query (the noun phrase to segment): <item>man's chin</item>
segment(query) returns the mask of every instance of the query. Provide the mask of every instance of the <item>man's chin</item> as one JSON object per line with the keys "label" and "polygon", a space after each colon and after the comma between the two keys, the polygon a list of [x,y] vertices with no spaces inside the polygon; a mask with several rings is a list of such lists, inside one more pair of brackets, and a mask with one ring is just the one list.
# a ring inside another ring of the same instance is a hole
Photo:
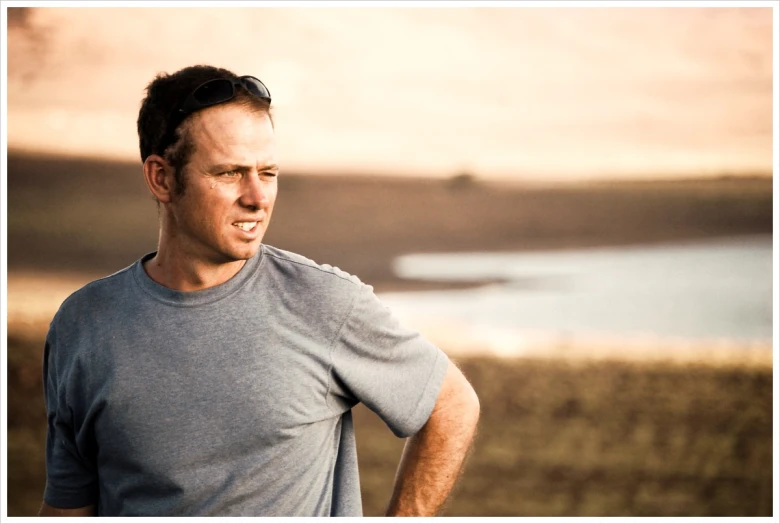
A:
{"label": "man's chin", "polygon": [[259,240],[255,240],[251,244],[247,244],[235,250],[230,254],[232,259],[235,261],[239,261],[241,260],[245,261],[250,259],[254,257],[260,249],[261,243]]}

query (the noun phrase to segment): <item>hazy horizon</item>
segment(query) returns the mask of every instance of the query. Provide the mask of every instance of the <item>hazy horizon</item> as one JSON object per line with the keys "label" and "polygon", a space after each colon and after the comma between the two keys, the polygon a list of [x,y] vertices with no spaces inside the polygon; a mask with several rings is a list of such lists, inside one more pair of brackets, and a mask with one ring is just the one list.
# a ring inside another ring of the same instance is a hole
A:
{"label": "hazy horizon", "polygon": [[463,171],[487,178],[557,180],[734,175],[772,172],[772,8],[527,8],[9,8],[8,37],[8,148],[139,162],[135,120],[145,86],[158,72],[169,72],[194,63],[210,63],[262,78],[273,94],[282,169],[311,173],[369,173],[405,176],[450,176]]}

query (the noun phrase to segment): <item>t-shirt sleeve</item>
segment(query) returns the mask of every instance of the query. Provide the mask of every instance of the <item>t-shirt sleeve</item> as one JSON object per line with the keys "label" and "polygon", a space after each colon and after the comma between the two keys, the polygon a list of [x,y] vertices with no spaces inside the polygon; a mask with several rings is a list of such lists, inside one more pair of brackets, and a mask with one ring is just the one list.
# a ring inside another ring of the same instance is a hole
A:
{"label": "t-shirt sleeve", "polygon": [[370,286],[362,284],[351,310],[333,344],[331,352],[332,374],[331,394],[344,399],[361,402],[378,415],[398,438],[416,434],[429,418],[439,393],[449,362],[444,352],[424,338],[420,333],[404,327],[386,306],[376,296]]}
{"label": "t-shirt sleeve", "polygon": [[59,361],[51,335],[46,340],[43,362],[43,384],[48,423],[46,445],[46,483],[43,500],[52,507],[66,509],[85,507],[97,503],[98,495],[98,481],[94,464],[84,452],[84,445],[79,445],[79,439],[76,417],[68,402],[68,366]]}

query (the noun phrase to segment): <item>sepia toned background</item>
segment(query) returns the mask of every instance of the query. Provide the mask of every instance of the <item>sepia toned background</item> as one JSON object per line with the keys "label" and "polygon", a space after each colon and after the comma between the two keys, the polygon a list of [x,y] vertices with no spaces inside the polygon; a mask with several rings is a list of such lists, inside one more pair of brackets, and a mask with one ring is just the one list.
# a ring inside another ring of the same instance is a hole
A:
{"label": "sepia toned background", "polygon": [[[45,430],[40,361],[47,324],[64,298],[90,280],[118,271],[157,246],[156,209],[142,179],[135,124],[144,89],[156,74],[203,62],[262,78],[272,92],[282,171],[274,220],[264,242],[355,273],[407,324],[421,331],[457,361],[481,397],[482,415],[477,443],[445,513],[454,516],[732,516],[772,515],[772,8],[143,8],[10,8],[5,12],[8,38],[8,515],[34,515],[45,483],[43,453]],[[382,515],[402,445],[375,415],[358,406],[356,426],[365,515]]]}

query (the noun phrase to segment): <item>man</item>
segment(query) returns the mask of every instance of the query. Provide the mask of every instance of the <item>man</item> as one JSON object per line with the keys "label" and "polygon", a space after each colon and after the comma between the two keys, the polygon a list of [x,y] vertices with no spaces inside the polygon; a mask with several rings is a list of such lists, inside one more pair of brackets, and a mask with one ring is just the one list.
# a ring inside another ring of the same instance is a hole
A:
{"label": "man", "polygon": [[461,468],[477,425],[479,405],[473,389],[444,353],[414,332],[402,328],[365,283],[339,269],[260,243],[272,216],[279,174],[269,92],[260,80],[204,65],[157,77],[148,87],[137,121],[145,179],[160,208],[159,248],[123,270],[83,287],[64,302],[51,324],[44,351],[44,382],[48,418],[47,483],[40,515],[258,515],[361,516],[362,512],[351,408],[360,401],[378,414],[398,437],[407,437],[387,515],[435,515],[441,508]]}

